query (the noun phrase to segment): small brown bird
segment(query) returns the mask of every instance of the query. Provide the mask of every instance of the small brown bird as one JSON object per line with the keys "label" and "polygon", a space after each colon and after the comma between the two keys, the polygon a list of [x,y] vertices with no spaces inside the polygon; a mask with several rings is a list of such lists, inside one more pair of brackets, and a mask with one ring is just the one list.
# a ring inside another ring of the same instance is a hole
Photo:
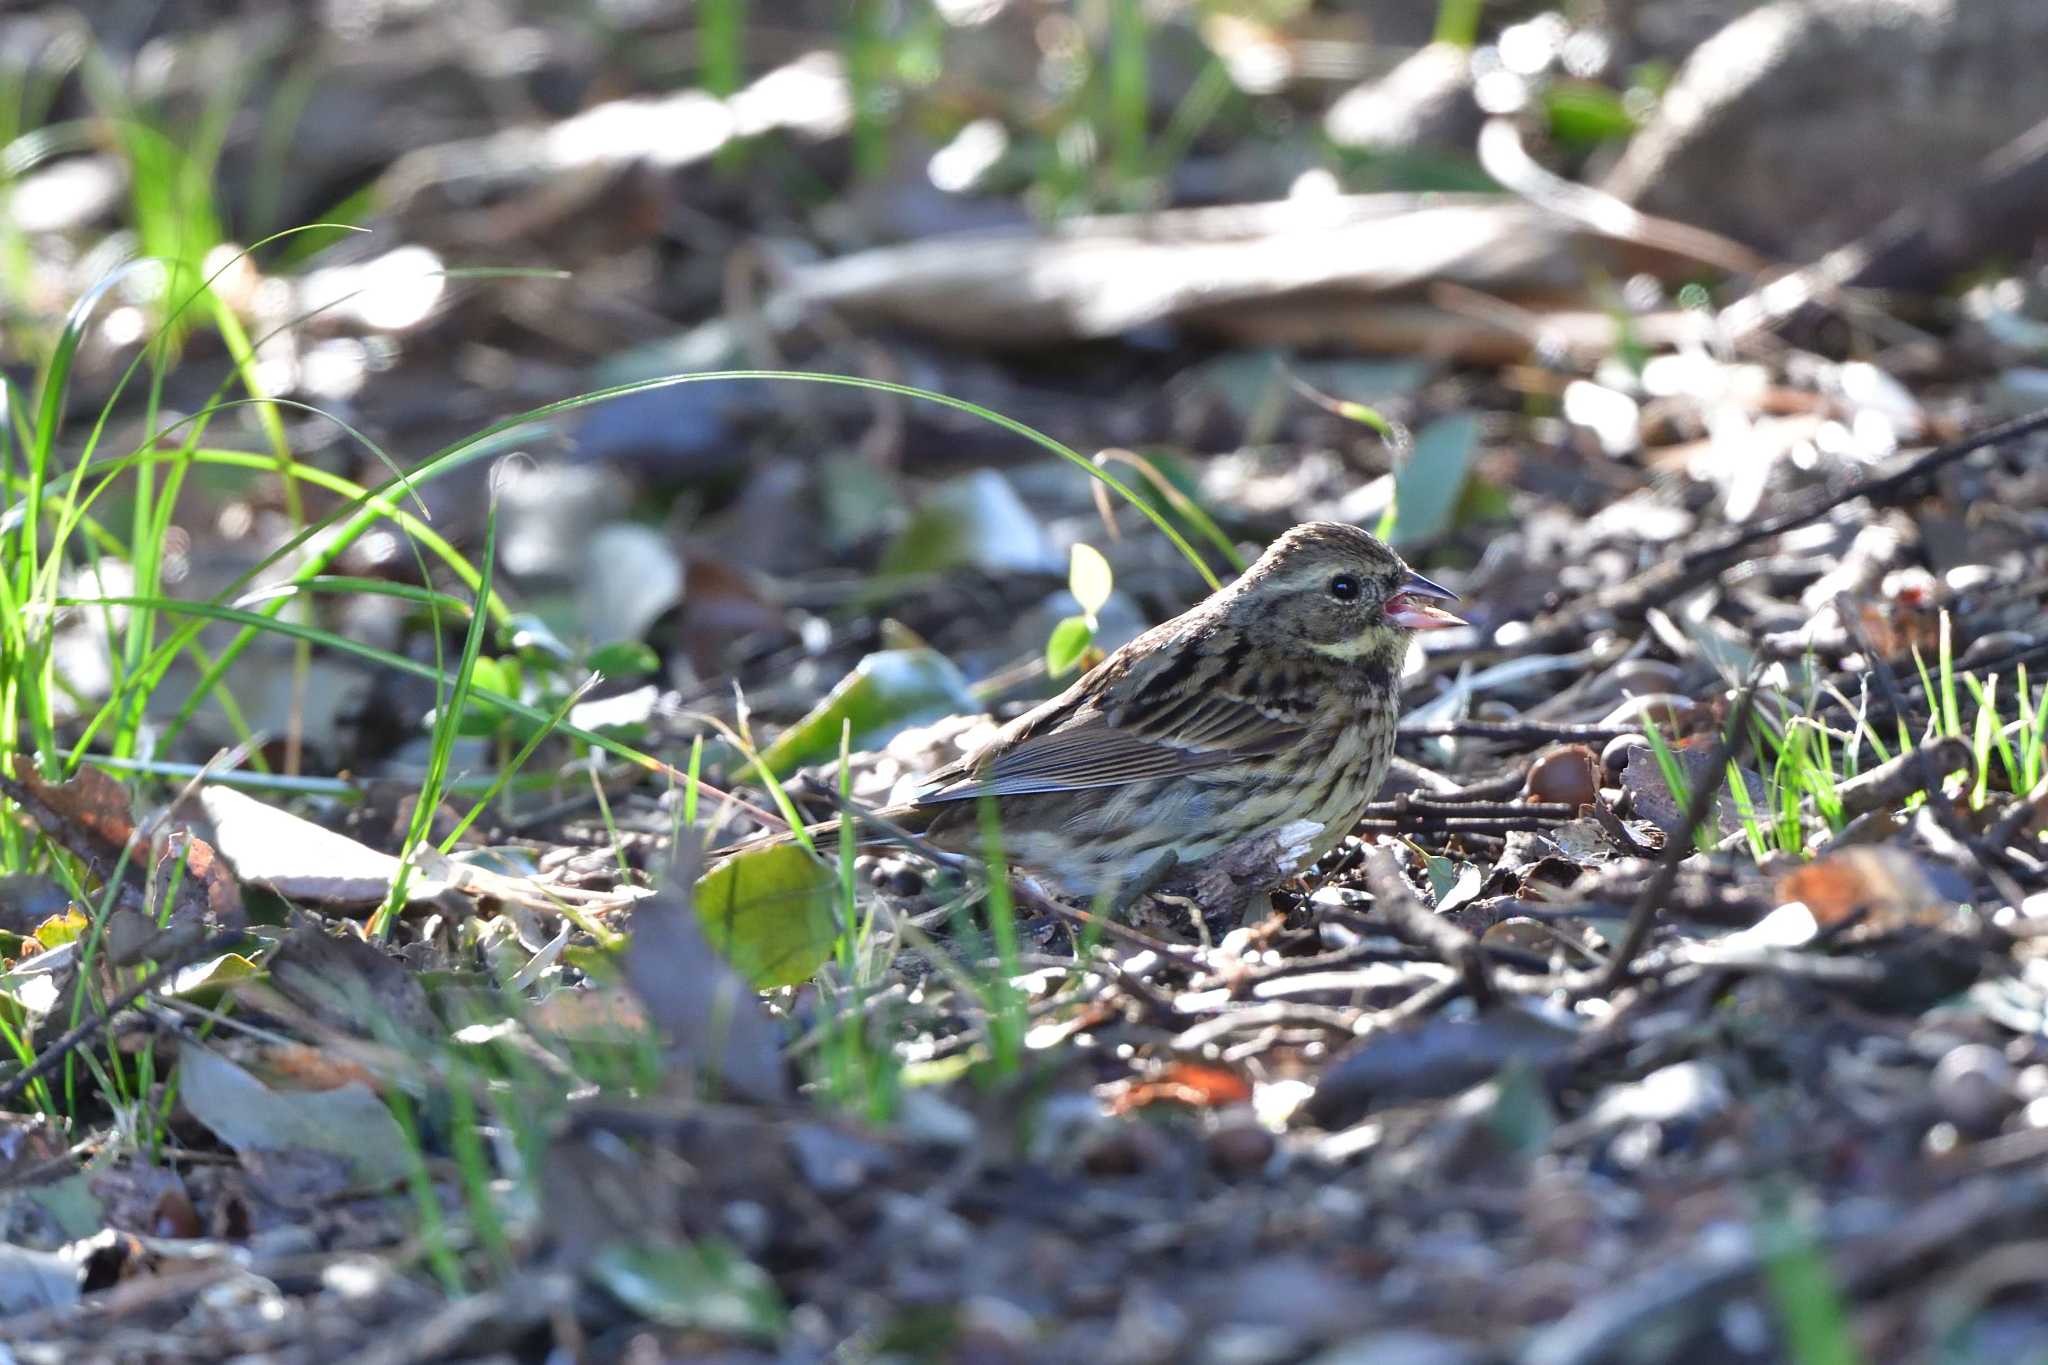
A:
{"label": "small brown bird", "polygon": [[[1206,904],[1216,870],[1241,895],[1268,888],[1322,856],[1349,832],[1379,788],[1394,749],[1401,669],[1414,631],[1464,624],[1430,602],[1456,596],[1420,575],[1377,538],[1347,523],[1311,522],[1290,529],[1236,581],[1120,648],[1062,693],[1007,724],[987,745],[940,770],[911,803],[879,814],[946,850],[980,851],[979,800],[993,798],[1007,858],[1049,877],[1065,894],[1086,898],[1170,884],[1195,889],[1210,914],[1238,908]],[[1273,842],[1258,863],[1271,874],[1245,879],[1230,853]]]}

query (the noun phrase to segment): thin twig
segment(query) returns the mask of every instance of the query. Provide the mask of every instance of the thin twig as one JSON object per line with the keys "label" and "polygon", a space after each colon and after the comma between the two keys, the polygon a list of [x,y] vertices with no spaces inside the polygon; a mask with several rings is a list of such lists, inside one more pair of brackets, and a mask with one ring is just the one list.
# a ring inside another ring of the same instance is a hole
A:
{"label": "thin twig", "polygon": [[1422,904],[1407,883],[1390,850],[1377,848],[1368,850],[1363,871],[1374,896],[1374,911],[1399,938],[1437,953],[1442,961],[1458,970],[1465,989],[1481,1008],[1492,1002],[1494,991],[1489,958],[1475,936]]}
{"label": "thin twig", "polygon": [[1474,738],[1510,743],[1541,744],[1559,742],[1605,743],[1620,736],[1641,733],[1639,728],[1578,724],[1551,724],[1523,721],[1500,722],[1475,720],[1463,720],[1441,724],[1401,726],[1398,733],[1404,737],[1433,738]]}
{"label": "thin twig", "polygon": [[1657,867],[1632,906],[1629,919],[1619,946],[1598,976],[1595,993],[1607,993],[1618,987],[1630,972],[1655,923],[1660,906],[1674,884],[1691,835],[1707,817],[1718,798],[1724,770],[1746,730],[1754,698],[1757,674],[1754,669],[1739,691],[1722,736],[1689,792],[1681,824],[1682,836],[1674,837]]}
{"label": "thin twig", "polygon": [[1728,527],[1672,559],[1666,559],[1621,583],[1568,604],[1535,620],[1517,650],[1541,653],[1584,635],[1589,614],[1606,613],[1627,620],[1640,619],[1649,609],[1672,600],[1731,566],[1752,546],[1819,519],[1841,505],[1862,497],[1881,503],[1940,470],[1982,449],[2004,445],[2048,427],[2047,408],[1930,450],[1902,462],[1889,473],[1854,481],[1837,490],[1818,490],[1786,512],[1737,527]]}
{"label": "thin twig", "polygon": [[1497,835],[1515,832],[1548,830],[1563,822],[1565,817],[1524,815],[1518,818],[1490,817],[1465,819],[1441,818],[1424,821],[1385,819],[1362,819],[1353,832],[1360,833],[1385,833],[1423,835],[1452,834],[1480,834]]}
{"label": "thin twig", "polygon": [[[1905,756],[1913,760],[1918,772],[1920,784],[1927,794],[1926,807],[1943,831],[1974,856],[1981,868],[1992,860],[1949,801],[1942,798],[1942,781],[1945,774],[1936,763],[1932,745],[1919,745]],[[1877,680],[1882,694],[1898,715],[1904,715],[1905,703],[1896,673],[1881,651],[1875,649],[1859,618],[1852,600],[1845,593],[1834,600],[1837,614]]]}
{"label": "thin twig", "polygon": [[2009,849],[2033,820],[2048,812],[2048,776],[2044,776],[2026,795],[2017,797],[2013,803],[1986,831],[1987,845],[2003,850]]}
{"label": "thin twig", "polygon": [[1936,738],[1837,785],[1836,793],[1841,803],[1841,815],[1846,819],[1895,804],[1915,792],[1925,790],[1935,797],[1939,789],[1927,786],[1929,770],[1942,775],[1973,764],[1970,745],[1958,736]]}
{"label": "thin twig", "polygon": [[1425,826],[1438,823],[1437,817],[1472,819],[1552,818],[1562,820],[1577,818],[1578,807],[1565,803],[1530,801],[1511,801],[1457,800],[1405,794],[1393,801],[1369,805],[1366,809],[1367,818],[1396,820],[1406,824]]}
{"label": "thin twig", "polygon": [[0,1107],[5,1107],[36,1081],[54,1071],[68,1054],[89,1040],[111,1023],[113,1019],[185,966],[211,955],[225,952],[243,936],[239,930],[216,934],[167,959],[141,981],[108,1004],[104,1011],[79,1023],[44,1046],[32,1064],[0,1086]]}

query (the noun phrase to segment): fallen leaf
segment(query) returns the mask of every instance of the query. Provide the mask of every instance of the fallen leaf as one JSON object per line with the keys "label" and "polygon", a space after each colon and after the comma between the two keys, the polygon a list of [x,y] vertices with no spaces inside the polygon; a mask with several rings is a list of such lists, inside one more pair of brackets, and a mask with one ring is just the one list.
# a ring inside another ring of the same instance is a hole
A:
{"label": "fallen leaf", "polygon": [[1253,1094],[1251,1084],[1228,1067],[1184,1060],[1171,1063],[1158,1076],[1128,1083],[1111,1094],[1107,1107],[1111,1114],[1120,1115],[1157,1103],[1175,1103],[1198,1108],[1215,1108],[1249,1101]]}
{"label": "fallen leaf", "polygon": [[1488,1079],[1515,1061],[1539,1067],[1565,1054],[1578,1035],[1575,1028],[1554,1014],[1503,1003],[1469,1020],[1439,1015],[1415,1025],[1369,1035],[1326,1070],[1307,1106],[1308,1116],[1325,1128],[1343,1127],[1379,1104],[1454,1095]]}
{"label": "fallen leaf", "polygon": [[[243,881],[262,885],[290,899],[342,906],[379,905],[389,894],[400,867],[399,860],[293,814],[268,805],[225,785],[203,786],[199,799],[216,832],[219,850]],[[407,896],[415,902],[441,894],[446,885],[430,876],[415,875],[408,880]]]}
{"label": "fallen leaf", "polygon": [[1957,907],[1971,898],[1968,886],[1940,884],[1954,880],[1900,848],[1873,845],[1845,847],[1787,873],[1775,885],[1780,903],[1803,902],[1821,928],[1832,927],[1860,914],[1866,927],[1879,933],[1911,925],[1945,926],[1959,923]]}
{"label": "fallen leaf", "polygon": [[711,1241],[690,1245],[638,1242],[614,1243],[598,1251],[587,1270],[591,1278],[627,1306],[650,1320],[668,1325],[772,1339],[780,1332],[785,1309],[772,1281],[765,1272],[728,1247]]}
{"label": "fallen leaf", "polygon": [[402,1040],[423,1038],[438,1029],[434,1013],[416,973],[384,949],[355,936],[347,927],[332,933],[316,923],[303,923],[289,932],[268,965],[273,988],[323,1023],[347,1033]]}
{"label": "fallen leaf", "polygon": [[258,1153],[282,1159],[306,1152],[337,1161],[354,1185],[372,1187],[394,1184],[410,1173],[409,1141],[389,1109],[372,1089],[356,1080],[326,1090],[300,1091],[273,1089],[245,1069],[209,1048],[187,1042],[181,1049],[178,1073],[181,1100],[193,1117],[238,1154]]}
{"label": "fallen leaf", "polygon": [[[699,914],[691,913],[690,899],[672,884],[636,906],[627,923],[628,942],[622,954],[622,968],[628,984],[669,1043],[671,1063],[710,1080],[719,1091],[762,1102],[785,1100],[789,1085],[781,1059],[779,1029],[754,996],[753,989],[713,947]],[[719,886],[714,874],[696,883],[699,895],[707,883]]]}
{"label": "fallen leaf", "polygon": [[353,1084],[374,1090],[376,1077],[358,1062],[304,1044],[280,1043],[267,1046],[251,1059],[265,1084],[281,1084],[284,1089],[300,1092],[323,1092]]}
{"label": "fallen leaf", "polygon": [[993,469],[981,469],[939,485],[920,503],[909,523],[880,558],[878,581],[971,568],[991,573],[1058,573],[1060,562],[1042,527],[1008,479]]}
{"label": "fallen leaf", "polygon": [[160,876],[167,878],[177,866],[182,856],[186,886],[197,891],[203,902],[208,921],[228,928],[241,928],[247,919],[238,883],[233,872],[210,844],[186,830],[173,833],[159,865]]}
{"label": "fallen leaf", "polygon": [[111,865],[135,836],[129,793],[119,782],[96,768],[84,767],[71,779],[52,783],[41,778],[31,754],[16,752],[13,757],[14,780],[22,791],[13,794],[52,838],[73,851]]}
{"label": "fallen leaf", "polygon": [[[1652,753],[1646,750],[1635,753],[1621,775],[1622,787],[1632,794],[1632,815],[1649,820],[1670,839],[1690,839],[1683,825],[1684,800],[1696,783],[1709,782],[1720,788],[1702,823],[1726,836],[1744,829],[1739,806],[1731,794],[1727,769],[1708,771],[1713,742],[1682,742],[1671,749],[1685,783],[1684,793],[1673,793]],[[1771,809],[1768,790],[1761,776],[1748,769],[1738,769],[1757,817],[1767,823]]]}
{"label": "fallen leaf", "polygon": [[49,1308],[66,1307],[78,1301],[81,1285],[81,1274],[79,1264],[67,1256],[0,1243],[0,1317]]}
{"label": "fallen leaf", "polygon": [[1436,420],[1416,434],[1413,447],[1396,473],[1394,543],[1404,546],[1426,543],[1449,531],[1479,437],[1479,421],[1476,413],[1460,412]]}
{"label": "fallen leaf", "polygon": [[830,693],[761,752],[762,763],[773,773],[782,777],[803,765],[837,756],[843,731],[849,727],[854,748],[878,748],[903,731],[949,715],[982,710],[959,667],[930,647],[881,651],[867,655]]}

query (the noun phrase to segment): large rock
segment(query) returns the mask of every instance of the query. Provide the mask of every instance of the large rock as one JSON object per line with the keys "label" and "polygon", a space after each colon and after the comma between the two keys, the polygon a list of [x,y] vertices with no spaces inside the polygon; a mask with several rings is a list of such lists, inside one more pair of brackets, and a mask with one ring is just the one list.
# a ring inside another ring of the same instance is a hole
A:
{"label": "large rock", "polygon": [[1454,43],[1432,43],[1411,55],[1382,78],[1351,89],[1335,102],[1325,118],[1325,131],[1338,145],[1392,152],[1409,152],[1424,149],[1471,151],[1484,115],[1473,97],[1469,53]]}
{"label": "large rock", "polygon": [[1653,120],[1635,139],[1603,187],[1647,210],[1717,230],[1788,259],[1808,259],[1868,229],[1904,204],[1961,184],[1984,157],[2048,116],[2048,82],[2041,79],[2048,48],[2048,4],[2038,0],[1781,0],[1734,21],[1692,53]]}

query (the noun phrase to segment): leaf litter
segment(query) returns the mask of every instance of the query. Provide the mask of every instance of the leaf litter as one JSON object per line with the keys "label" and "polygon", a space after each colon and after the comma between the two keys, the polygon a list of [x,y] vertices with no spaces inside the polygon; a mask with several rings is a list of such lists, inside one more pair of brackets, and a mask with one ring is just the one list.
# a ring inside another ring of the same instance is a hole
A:
{"label": "leaf litter", "polygon": [[[1998,422],[2039,340],[2004,294],[1964,304],[1955,355],[1834,358],[1784,314],[1782,342],[1738,348],[1675,291],[1698,271],[1516,200],[1314,195],[860,249],[774,271],[768,295],[687,274],[656,374],[774,353],[835,373],[899,372],[1087,443],[1175,443],[1146,457],[1242,548],[1317,515],[1379,523],[1460,592],[1475,625],[1410,660],[1400,769],[1351,840],[1215,938],[1163,902],[1109,916],[1016,882],[1007,921],[972,866],[925,859],[910,841],[841,863],[781,842],[701,870],[697,854],[765,830],[780,798],[809,820],[888,802],[1046,688],[1045,650],[1076,665],[1112,612],[1158,620],[1200,592],[1197,576],[1126,507],[1102,515],[1081,479],[896,396],[696,385],[542,437],[537,522],[582,487],[575,535],[531,545],[512,585],[537,611],[487,659],[493,687],[600,721],[666,766],[599,765],[556,745],[446,854],[422,853],[388,940],[359,920],[390,894],[409,811],[338,805],[380,782],[415,792],[431,688],[378,680],[368,704],[300,715],[336,786],[291,793],[181,740],[139,771],[15,754],[0,791],[63,867],[0,886],[0,1019],[9,1045],[0,1338],[19,1359],[714,1357],[1166,1361],[1527,1361],[2003,1358],[2043,1324],[2028,1253],[2048,1199],[2048,889],[2043,421]],[[649,113],[611,100],[556,122],[546,158],[451,105],[439,148],[378,163],[400,233],[568,262],[630,263],[657,221],[728,230],[698,205],[568,136]],[[538,399],[618,341],[615,315],[537,281],[507,289],[472,355],[445,372],[361,308],[328,324],[405,357],[360,396],[373,421],[418,438],[476,395],[463,365]],[[289,533],[261,501],[218,506],[223,563]],[[1051,340],[1099,346],[1056,380],[967,353]],[[480,717],[457,765],[494,774],[524,733]],[[336,608],[423,656],[450,642],[418,618]],[[624,518],[641,491],[693,509],[658,532]],[[1331,344],[1404,356],[1390,365],[1272,351]],[[1284,374],[1312,374],[1330,403],[1294,402]],[[544,357],[498,348],[545,321]],[[589,179],[548,193],[578,145]],[[365,548],[359,569],[412,578]]]}

